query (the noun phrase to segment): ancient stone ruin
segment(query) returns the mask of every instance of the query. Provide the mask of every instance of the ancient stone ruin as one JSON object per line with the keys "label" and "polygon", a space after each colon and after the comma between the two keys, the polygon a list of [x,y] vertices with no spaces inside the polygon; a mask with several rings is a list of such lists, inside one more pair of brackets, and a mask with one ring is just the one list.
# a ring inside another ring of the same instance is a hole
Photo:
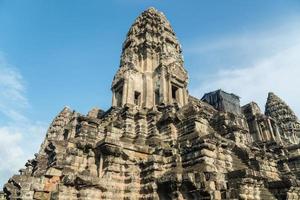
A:
{"label": "ancient stone ruin", "polygon": [[47,200],[51,199],[68,200],[92,200],[97,199],[124,200],[143,200],[224,199],[264,200],[279,199],[300,199],[300,148],[299,144],[300,124],[294,113],[276,94],[270,93],[267,101],[265,115],[254,101],[241,107],[239,97],[220,90],[205,94],[201,100],[189,95],[187,88],[188,76],[184,66],[180,45],[170,24],[162,13],[153,8],[149,8],[136,19],[129,31],[123,45],[120,66],[113,80],[112,87],[112,107],[106,111],[94,108],[86,116],[65,107],[53,121],[48,130],[44,141],[34,159],[28,161],[18,175],[11,176],[0,194],[0,199]]}

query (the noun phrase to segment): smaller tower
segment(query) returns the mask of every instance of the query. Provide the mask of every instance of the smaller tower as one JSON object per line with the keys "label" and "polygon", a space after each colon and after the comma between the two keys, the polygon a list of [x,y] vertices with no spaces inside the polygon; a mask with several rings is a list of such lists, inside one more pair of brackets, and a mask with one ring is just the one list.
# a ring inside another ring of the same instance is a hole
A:
{"label": "smaller tower", "polygon": [[266,115],[271,117],[276,120],[277,123],[280,127],[283,133],[283,134],[290,143],[294,143],[295,144],[299,143],[300,129],[300,124],[297,117],[290,107],[281,99],[276,95],[274,93],[270,92],[268,96],[266,104],[265,113]]}
{"label": "smaller tower", "polygon": [[128,104],[137,106],[143,108],[152,108],[158,105],[170,105],[175,103],[180,107],[188,103],[188,90],[187,92],[188,77],[187,73],[183,66],[183,59],[181,53],[181,47],[170,24],[164,14],[153,8],[149,8],[140,15],[135,21],[129,31],[126,39],[123,45],[121,58],[120,67],[114,78],[112,85],[112,90],[113,94],[112,105],[118,107],[122,107]]}

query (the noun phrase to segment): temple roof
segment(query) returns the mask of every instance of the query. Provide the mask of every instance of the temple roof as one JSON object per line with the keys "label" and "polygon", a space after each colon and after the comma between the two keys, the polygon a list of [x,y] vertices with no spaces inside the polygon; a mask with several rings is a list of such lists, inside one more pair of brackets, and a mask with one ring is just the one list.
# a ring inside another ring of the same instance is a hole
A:
{"label": "temple roof", "polygon": [[[170,42],[179,47],[179,44],[177,40],[174,32],[169,22],[163,13],[159,11],[152,7],[141,13],[137,18],[127,33],[127,37],[123,45],[123,52],[127,48],[133,44],[130,45],[130,42],[134,42],[147,43],[148,47],[160,44],[161,45],[166,42]],[[166,40],[169,39],[169,41]]]}
{"label": "temple roof", "polygon": [[120,67],[115,76],[113,81],[112,86],[116,85],[121,80],[126,76],[126,72],[135,73],[137,72],[142,73],[154,73],[160,70],[162,66],[165,68],[168,73],[177,78],[183,82],[187,82],[188,78],[187,72],[184,68],[181,47],[169,22],[163,13],[152,7],[150,7],[139,15],[135,20],[128,32],[122,47],[122,52],[120,62]]}
{"label": "temple roof", "polygon": [[176,57],[178,61],[182,62],[181,49],[180,45],[170,24],[165,15],[154,8],[150,7],[138,16],[129,30],[126,38],[122,48],[121,64],[122,66],[122,61],[128,61],[129,59],[133,59],[134,56],[131,54],[135,54],[141,56],[145,56],[146,53],[157,54],[161,57],[167,56],[165,57],[171,56]]}

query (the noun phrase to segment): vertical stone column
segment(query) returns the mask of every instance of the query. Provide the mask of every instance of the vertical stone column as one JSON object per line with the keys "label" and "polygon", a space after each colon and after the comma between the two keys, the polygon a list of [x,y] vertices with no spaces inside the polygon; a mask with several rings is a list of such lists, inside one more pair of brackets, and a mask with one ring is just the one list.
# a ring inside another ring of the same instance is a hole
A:
{"label": "vertical stone column", "polygon": [[128,139],[132,140],[133,139],[135,138],[135,128],[134,117],[133,113],[130,113],[130,111],[126,111],[126,113],[124,115],[125,120],[124,125],[124,132],[122,137]]}
{"label": "vertical stone column", "polygon": [[265,134],[261,128],[261,127],[257,121],[258,127],[258,129],[261,134],[260,133],[262,140],[262,141],[266,141],[267,139],[266,137],[265,139]]}
{"label": "vertical stone column", "polygon": [[125,103],[132,104],[133,106],[134,102],[134,92],[133,77],[129,76],[131,77],[128,77],[128,81],[127,92],[127,102]]}
{"label": "vertical stone column", "polygon": [[268,128],[269,126],[268,121],[264,121],[265,131],[264,132],[266,136],[267,140],[267,141],[271,140],[271,132]]}
{"label": "vertical stone column", "polygon": [[123,106],[127,103],[128,89],[128,81],[129,80],[125,79],[123,84],[122,99],[122,106]]}
{"label": "vertical stone column", "polygon": [[154,106],[153,96],[154,96],[153,82],[152,73],[148,72],[146,72],[144,76],[145,88],[144,87],[145,98],[144,103],[145,101],[145,106],[146,108],[150,108]]}
{"label": "vertical stone column", "polygon": [[168,103],[167,98],[168,93],[167,90],[168,90],[167,87],[166,74],[165,67],[163,67],[161,68],[160,87],[160,98],[162,102],[162,103],[166,104]]}
{"label": "vertical stone column", "polygon": [[179,97],[178,98],[179,102],[178,100],[179,106],[183,106],[184,104],[184,93],[183,95],[184,91],[183,90],[185,89],[182,88],[177,89],[179,90],[178,93]]}
{"label": "vertical stone column", "polygon": [[188,102],[188,95],[187,91],[186,86],[184,86],[183,91],[183,105],[186,105]]}
{"label": "vertical stone column", "polygon": [[170,75],[167,75],[166,79],[167,77],[167,86],[168,90],[167,88],[168,94],[168,103],[171,104],[173,103],[172,94],[172,85],[170,79]]}
{"label": "vertical stone column", "polygon": [[277,139],[278,142],[282,143],[282,141],[280,133],[278,129],[278,126],[275,124],[272,125],[272,126],[275,133],[275,135]]}
{"label": "vertical stone column", "polygon": [[178,135],[177,129],[175,125],[172,123],[171,122],[169,126],[170,128],[172,141],[177,141]]}
{"label": "vertical stone column", "polygon": [[113,90],[112,104],[112,106],[118,106],[116,104],[116,100],[115,93]]}
{"label": "vertical stone column", "polygon": [[[265,130],[262,130],[261,126],[259,126],[262,134],[263,136],[264,141],[269,141],[270,140],[270,136],[266,130],[267,129],[265,128]],[[263,123],[264,127],[266,127],[266,126],[267,125],[265,121],[260,122]]]}
{"label": "vertical stone column", "polygon": [[271,134],[271,138],[275,141],[276,141],[275,134],[274,136],[273,128],[271,124],[270,119],[267,119],[268,126]]}
{"label": "vertical stone column", "polygon": [[103,174],[103,154],[100,152],[98,156],[99,156],[99,160],[98,171],[98,177],[100,177],[101,178]]}
{"label": "vertical stone column", "polygon": [[258,125],[257,119],[255,117],[254,122],[254,124],[257,136],[258,140],[261,141],[262,141],[262,138],[260,129]]}
{"label": "vertical stone column", "polygon": [[137,137],[136,141],[139,143],[144,144],[146,139],[147,133],[147,125],[146,114],[142,112],[141,112],[139,113],[138,114],[137,124],[136,127],[137,127],[136,130]]}
{"label": "vertical stone column", "polygon": [[91,176],[96,177],[98,176],[98,172],[97,167],[95,160],[95,154],[92,149],[89,149],[89,152],[87,156],[87,167],[89,170],[90,177]]}
{"label": "vertical stone column", "polygon": [[150,135],[147,135],[147,141],[146,139],[147,144],[151,146],[155,146],[159,143],[160,139],[160,135],[156,125],[157,123],[157,117],[155,113],[148,113],[149,115],[147,121],[147,133]]}

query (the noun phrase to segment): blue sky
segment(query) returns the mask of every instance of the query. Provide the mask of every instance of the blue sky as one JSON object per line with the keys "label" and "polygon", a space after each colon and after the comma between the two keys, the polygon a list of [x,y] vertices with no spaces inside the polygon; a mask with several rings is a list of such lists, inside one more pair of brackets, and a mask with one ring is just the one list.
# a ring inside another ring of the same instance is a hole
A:
{"label": "blue sky", "polygon": [[244,0],[211,1],[197,0],[191,1],[169,0],[112,0],[108,1],[60,0],[45,1],[31,0],[0,0],[0,167],[0,186],[14,173],[38,150],[50,122],[61,109],[66,105],[82,113],[86,113],[94,106],[104,109],[110,108],[111,98],[110,88],[112,79],[118,67],[122,43],[130,26],[138,15],[148,7],[153,6],[165,13],[172,25],[182,46],[186,67],[190,76],[189,90],[192,95],[200,97],[206,92],[220,88],[239,95],[243,104],[256,100],[263,110],[268,91],[273,91],[283,98],[299,116],[300,112],[299,98],[300,98],[299,82],[300,70],[300,1],[258,0]]}

